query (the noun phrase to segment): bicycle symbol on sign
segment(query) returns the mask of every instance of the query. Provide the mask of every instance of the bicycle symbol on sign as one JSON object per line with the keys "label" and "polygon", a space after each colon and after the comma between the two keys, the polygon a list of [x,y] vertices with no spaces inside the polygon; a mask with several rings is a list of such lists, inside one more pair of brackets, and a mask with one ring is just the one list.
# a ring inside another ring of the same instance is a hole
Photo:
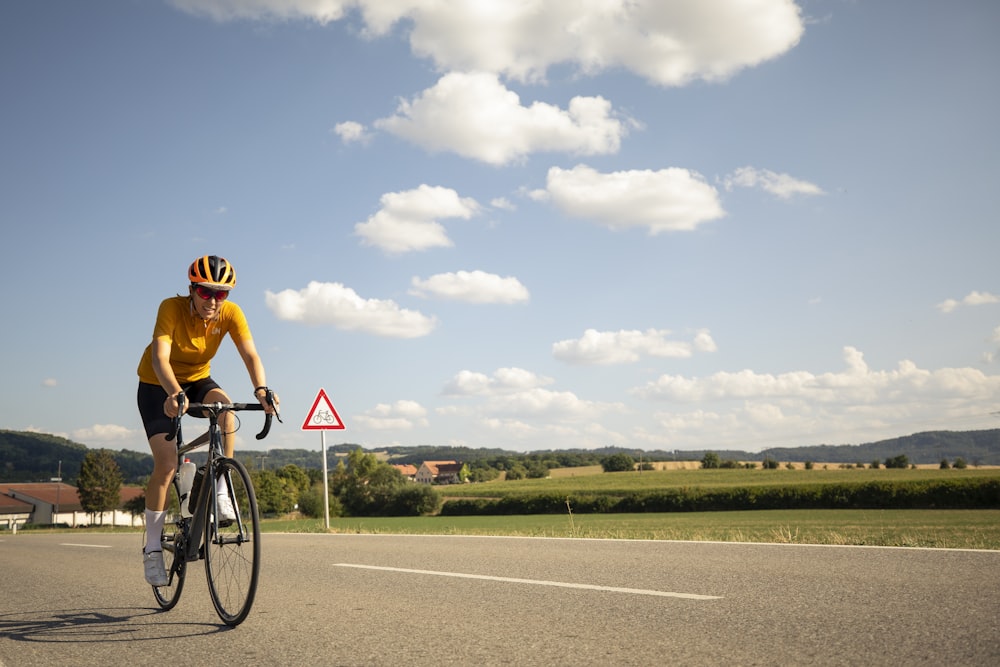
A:
{"label": "bicycle symbol on sign", "polygon": [[316,424],[323,422],[330,424],[336,423],[336,420],[329,410],[323,409],[317,409],[312,418],[312,421]]}

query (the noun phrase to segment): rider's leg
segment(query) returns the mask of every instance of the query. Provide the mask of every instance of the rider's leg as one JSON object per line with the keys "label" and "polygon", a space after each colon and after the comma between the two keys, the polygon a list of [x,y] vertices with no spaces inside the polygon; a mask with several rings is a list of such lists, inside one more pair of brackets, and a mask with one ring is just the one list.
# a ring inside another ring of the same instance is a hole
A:
{"label": "rider's leg", "polygon": [[[226,411],[219,417],[219,424],[223,439],[223,449],[226,457],[232,458],[234,454],[235,444],[235,430],[234,426],[235,420],[234,416],[232,412]],[[209,403],[218,402],[229,403],[232,401],[223,389],[216,387],[207,392],[202,402]]]}
{"label": "rider's leg", "polygon": [[146,504],[146,552],[159,550],[160,544],[160,537],[164,521],[169,486],[174,477],[176,465],[176,444],[166,440],[166,434],[156,434],[149,438],[149,445],[153,455],[154,467],[148,482],[145,494]]}

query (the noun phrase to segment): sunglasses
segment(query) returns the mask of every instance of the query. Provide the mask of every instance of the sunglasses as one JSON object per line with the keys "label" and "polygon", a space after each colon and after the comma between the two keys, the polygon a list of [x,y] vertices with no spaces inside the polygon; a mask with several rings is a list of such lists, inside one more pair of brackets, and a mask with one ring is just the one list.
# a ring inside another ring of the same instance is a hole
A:
{"label": "sunglasses", "polygon": [[218,302],[226,300],[229,293],[227,290],[213,290],[201,285],[194,285],[194,291],[201,299],[205,300],[214,299]]}

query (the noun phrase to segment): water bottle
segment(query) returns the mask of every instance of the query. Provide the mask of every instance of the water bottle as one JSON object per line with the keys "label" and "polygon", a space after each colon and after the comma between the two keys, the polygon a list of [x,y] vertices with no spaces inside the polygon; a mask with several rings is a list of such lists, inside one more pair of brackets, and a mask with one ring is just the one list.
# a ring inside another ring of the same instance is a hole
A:
{"label": "water bottle", "polygon": [[187,518],[192,516],[189,506],[189,497],[192,487],[196,469],[195,464],[186,457],[178,472],[181,516]]}

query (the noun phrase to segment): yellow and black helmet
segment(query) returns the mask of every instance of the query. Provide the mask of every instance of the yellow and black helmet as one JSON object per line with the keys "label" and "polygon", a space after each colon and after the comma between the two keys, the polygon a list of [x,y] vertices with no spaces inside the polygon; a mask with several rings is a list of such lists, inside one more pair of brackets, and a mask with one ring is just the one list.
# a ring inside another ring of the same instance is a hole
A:
{"label": "yellow and black helmet", "polygon": [[201,284],[218,289],[232,289],[236,284],[236,271],[226,259],[213,255],[208,255],[195,260],[191,265],[188,272],[189,281],[193,284]]}

